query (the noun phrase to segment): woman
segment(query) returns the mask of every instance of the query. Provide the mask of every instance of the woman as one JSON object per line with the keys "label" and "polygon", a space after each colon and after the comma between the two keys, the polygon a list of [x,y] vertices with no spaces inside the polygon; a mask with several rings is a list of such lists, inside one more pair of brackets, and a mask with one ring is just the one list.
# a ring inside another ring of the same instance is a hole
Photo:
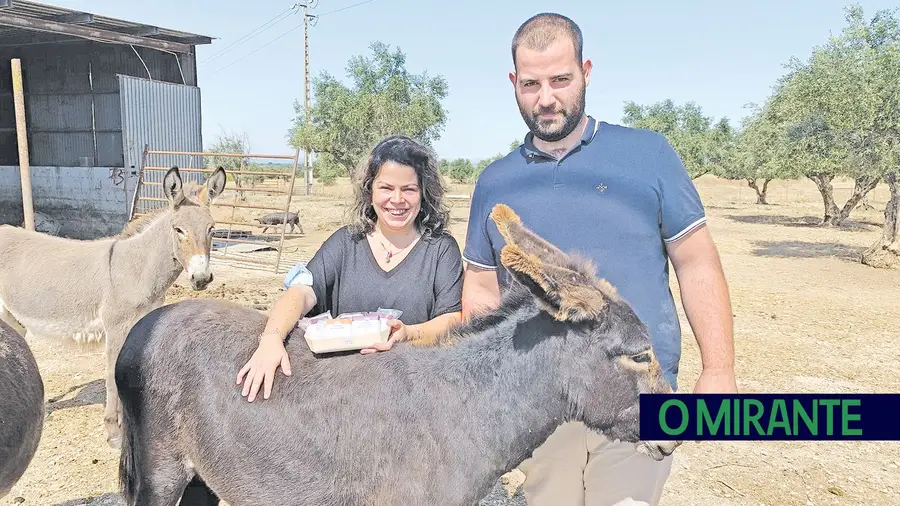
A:
{"label": "woman", "polygon": [[285,278],[285,291],[274,304],[256,351],[237,376],[237,384],[243,383],[242,395],[252,402],[263,384],[263,398],[269,398],[278,365],[285,375],[291,375],[291,365],[283,342],[301,317],[330,311],[335,317],[340,313],[374,311],[380,307],[402,310],[400,320],[393,320],[389,341],[360,351],[365,354],[389,350],[395,342],[432,338],[461,320],[462,264],[460,248],[448,231],[449,211],[443,202],[445,189],[439,172],[438,161],[429,149],[406,136],[391,136],[381,141],[372,151],[356,185],[351,223],[332,234],[305,267],[297,264]]}

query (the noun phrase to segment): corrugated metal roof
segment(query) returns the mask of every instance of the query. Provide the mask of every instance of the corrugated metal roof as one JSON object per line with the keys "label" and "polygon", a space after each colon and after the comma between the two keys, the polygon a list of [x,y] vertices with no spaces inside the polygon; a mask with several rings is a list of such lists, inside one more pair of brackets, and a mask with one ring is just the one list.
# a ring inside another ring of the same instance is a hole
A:
{"label": "corrugated metal roof", "polygon": [[[14,23],[12,18],[4,20],[3,15],[35,21],[50,22],[79,31],[92,30],[103,30],[125,36],[160,42],[169,42],[188,45],[210,44],[213,38],[208,36],[113,18],[92,13],[24,0],[0,0],[0,25],[14,27],[0,32],[0,40],[9,40],[19,38],[26,34],[42,31],[83,38],[91,38],[86,32],[79,34],[56,30],[46,25],[27,27],[20,23]],[[96,36],[95,41],[104,37]]]}

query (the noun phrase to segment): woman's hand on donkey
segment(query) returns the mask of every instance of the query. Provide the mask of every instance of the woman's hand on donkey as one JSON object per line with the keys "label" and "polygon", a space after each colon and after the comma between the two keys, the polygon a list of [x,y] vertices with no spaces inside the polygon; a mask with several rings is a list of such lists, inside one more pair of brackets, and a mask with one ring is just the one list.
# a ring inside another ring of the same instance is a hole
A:
{"label": "woman's hand on donkey", "polygon": [[281,338],[273,334],[268,335],[264,333],[261,337],[259,346],[250,359],[238,373],[236,381],[239,386],[243,382],[242,396],[246,396],[249,403],[255,399],[261,385],[263,386],[263,398],[268,399],[272,390],[276,370],[281,366],[282,372],[287,376],[291,375],[290,359]]}
{"label": "woman's hand on donkey", "polygon": [[391,328],[389,339],[384,343],[375,343],[369,348],[365,348],[361,350],[361,354],[369,354],[376,353],[380,351],[387,351],[391,349],[394,343],[398,342],[411,340],[414,335],[414,329],[406,325],[400,320],[395,318],[388,319],[388,324]]}

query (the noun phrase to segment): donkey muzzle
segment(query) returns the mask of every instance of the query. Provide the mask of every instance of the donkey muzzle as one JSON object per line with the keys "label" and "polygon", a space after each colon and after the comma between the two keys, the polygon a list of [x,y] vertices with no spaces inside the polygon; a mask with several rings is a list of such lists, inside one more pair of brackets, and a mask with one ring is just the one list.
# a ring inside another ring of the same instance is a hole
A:
{"label": "donkey muzzle", "polygon": [[640,441],[634,444],[637,452],[648,456],[657,461],[661,461],[667,456],[671,455],[677,447],[684,443],[681,441]]}
{"label": "donkey muzzle", "polygon": [[195,255],[190,258],[187,270],[187,274],[190,282],[194,290],[203,290],[213,281],[213,275],[210,269],[209,260],[207,256],[203,255]]}

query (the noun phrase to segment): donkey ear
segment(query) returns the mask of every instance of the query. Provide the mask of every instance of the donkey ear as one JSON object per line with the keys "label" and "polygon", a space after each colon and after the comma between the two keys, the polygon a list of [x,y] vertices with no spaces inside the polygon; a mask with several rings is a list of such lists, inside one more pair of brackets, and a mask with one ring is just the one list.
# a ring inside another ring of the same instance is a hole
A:
{"label": "donkey ear", "polygon": [[492,210],[491,217],[507,244],[515,244],[521,247],[527,252],[538,255],[543,261],[561,266],[571,263],[570,258],[560,249],[528,229],[523,225],[520,217],[508,206],[504,204],[496,204]]}
{"label": "donkey ear", "polygon": [[179,207],[185,198],[182,181],[179,170],[177,166],[173,166],[165,174],[162,185],[164,193],[169,202],[171,207],[175,208]]}
{"label": "donkey ear", "polygon": [[223,191],[227,180],[224,168],[220,166],[210,176],[205,183],[204,190],[200,196],[200,200],[202,203],[207,205],[215,200]]}
{"label": "donkey ear", "polygon": [[498,204],[492,211],[491,216],[507,243],[501,251],[501,262],[514,278],[530,290],[547,310],[558,320],[581,321],[598,317],[607,305],[607,297],[614,293],[611,286],[606,286],[592,274],[589,264],[580,264],[556,247],[523,226],[519,217],[506,205]]}

